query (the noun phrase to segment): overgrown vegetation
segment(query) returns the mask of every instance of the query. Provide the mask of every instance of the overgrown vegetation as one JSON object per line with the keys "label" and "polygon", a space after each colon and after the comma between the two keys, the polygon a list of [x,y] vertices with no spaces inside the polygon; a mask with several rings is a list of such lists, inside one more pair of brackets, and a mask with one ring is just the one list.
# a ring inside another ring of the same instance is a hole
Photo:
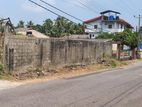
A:
{"label": "overgrown vegetation", "polygon": [[136,48],[138,47],[138,43],[139,41],[137,36],[136,33],[131,31],[132,30],[126,29],[122,32],[113,34],[105,33],[101,34],[96,38],[99,39],[112,39],[113,41],[120,42],[122,46],[124,45],[129,46],[133,53],[132,52],[133,56],[132,57],[134,58],[136,54],[135,49]]}
{"label": "overgrown vegetation", "polygon": [[77,24],[68,20],[63,17],[59,16],[58,18],[57,16],[57,19],[53,21],[50,19],[46,19],[42,25],[38,24],[35,24],[31,21],[27,22],[27,24],[25,24],[25,22],[21,20],[18,24],[17,27],[22,27],[20,28],[27,27],[31,27],[36,30],[49,36],[54,37],[58,37],[67,36],[71,34],[84,34],[84,27],[83,25],[79,23]]}
{"label": "overgrown vegetation", "polygon": [[126,65],[128,65],[128,62],[123,61],[119,61],[113,58],[106,57],[105,60],[105,61],[104,65],[112,68],[120,67]]}
{"label": "overgrown vegetation", "polygon": [[135,32],[130,31],[129,29],[126,29],[121,33],[116,34],[113,38],[114,41],[121,41],[121,43],[128,46],[132,49],[136,48],[137,46],[138,48],[138,38]]}
{"label": "overgrown vegetation", "polygon": [[0,74],[1,76],[4,72],[3,66],[4,65],[0,64]]}
{"label": "overgrown vegetation", "polygon": [[0,79],[11,80],[21,80],[34,79],[38,79],[46,77],[46,78],[50,80],[50,79],[65,78],[75,76],[77,76],[90,73],[100,72],[113,68],[121,67],[127,65],[131,63],[132,65],[133,61],[119,61],[115,59],[109,57],[105,57],[103,62],[98,64],[82,65],[77,65],[67,66],[63,68],[54,69],[46,70],[48,69],[36,68],[31,68],[33,67],[28,68],[26,72],[21,73],[17,72],[17,75],[16,73],[11,75],[9,74],[4,74],[0,75]]}
{"label": "overgrown vegetation", "polygon": [[112,33],[100,33],[102,34],[98,34],[100,35],[95,38],[97,39],[114,39],[112,38],[116,35]]}
{"label": "overgrown vegetation", "polygon": [[112,40],[121,42],[122,45],[126,45],[130,47],[132,49],[136,48],[138,45],[138,38],[135,32],[130,31],[132,30],[126,29],[122,32],[118,33],[104,33],[100,34],[97,38],[96,36],[96,39],[112,39]]}
{"label": "overgrown vegetation", "polygon": [[13,78],[13,76],[11,74],[4,72],[4,67],[1,63],[0,66],[0,80],[12,80]]}

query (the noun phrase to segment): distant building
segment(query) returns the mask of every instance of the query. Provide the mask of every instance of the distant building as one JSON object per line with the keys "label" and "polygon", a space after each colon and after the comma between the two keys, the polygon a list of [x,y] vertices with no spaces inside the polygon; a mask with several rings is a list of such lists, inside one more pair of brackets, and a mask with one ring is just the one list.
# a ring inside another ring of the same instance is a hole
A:
{"label": "distant building", "polygon": [[90,38],[94,38],[101,32],[106,32],[110,33],[123,32],[125,28],[133,29],[133,27],[128,22],[123,19],[121,19],[119,15],[120,15],[120,13],[115,11],[109,10],[105,11],[100,13],[101,15],[92,19],[84,21],[85,27],[86,25],[85,31],[88,35],[89,33]]}

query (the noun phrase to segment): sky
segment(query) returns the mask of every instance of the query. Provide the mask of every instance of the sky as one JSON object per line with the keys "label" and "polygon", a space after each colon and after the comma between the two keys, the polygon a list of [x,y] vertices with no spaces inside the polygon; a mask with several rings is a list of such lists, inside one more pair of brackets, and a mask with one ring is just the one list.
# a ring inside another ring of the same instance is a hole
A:
{"label": "sky", "polygon": [[[120,17],[124,19],[135,27],[137,24],[138,26],[138,19],[136,18],[134,18],[134,16],[142,15],[142,8],[141,3],[142,5],[142,0],[43,0],[51,4],[80,19],[85,21],[86,20],[93,18],[100,15],[100,12],[107,10],[113,10],[117,11],[121,13]],[[31,20],[36,24],[42,24],[44,20],[48,19],[49,18],[53,20],[57,18],[57,16],[37,6],[33,4],[27,0],[1,0],[0,5],[0,17],[5,18],[10,17],[13,24],[16,25],[20,19],[26,22]],[[33,0],[33,1],[38,3],[55,12],[73,21],[78,22],[80,21],[78,21],[46,5],[38,0]],[[86,5],[87,7],[87,8],[85,7]]]}

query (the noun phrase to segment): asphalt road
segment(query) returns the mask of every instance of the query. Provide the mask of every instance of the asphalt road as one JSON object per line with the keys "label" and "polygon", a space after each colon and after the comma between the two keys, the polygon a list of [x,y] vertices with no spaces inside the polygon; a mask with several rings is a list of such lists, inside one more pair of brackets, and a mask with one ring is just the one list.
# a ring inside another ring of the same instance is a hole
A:
{"label": "asphalt road", "polygon": [[142,63],[139,63],[124,69],[120,69],[104,72],[103,73],[86,75],[72,78],[51,81],[34,84],[25,85],[10,89],[0,91],[0,107],[142,107]]}

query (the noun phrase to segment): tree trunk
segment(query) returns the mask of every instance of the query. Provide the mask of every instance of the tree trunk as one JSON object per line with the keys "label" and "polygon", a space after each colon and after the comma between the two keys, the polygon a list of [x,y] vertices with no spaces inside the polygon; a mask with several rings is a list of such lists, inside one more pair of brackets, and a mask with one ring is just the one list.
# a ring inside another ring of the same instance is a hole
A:
{"label": "tree trunk", "polygon": [[136,48],[132,48],[132,59],[136,59]]}
{"label": "tree trunk", "polygon": [[121,48],[121,44],[118,44],[118,50],[117,48],[118,52],[118,56],[117,54],[118,57],[118,60],[120,60]]}

